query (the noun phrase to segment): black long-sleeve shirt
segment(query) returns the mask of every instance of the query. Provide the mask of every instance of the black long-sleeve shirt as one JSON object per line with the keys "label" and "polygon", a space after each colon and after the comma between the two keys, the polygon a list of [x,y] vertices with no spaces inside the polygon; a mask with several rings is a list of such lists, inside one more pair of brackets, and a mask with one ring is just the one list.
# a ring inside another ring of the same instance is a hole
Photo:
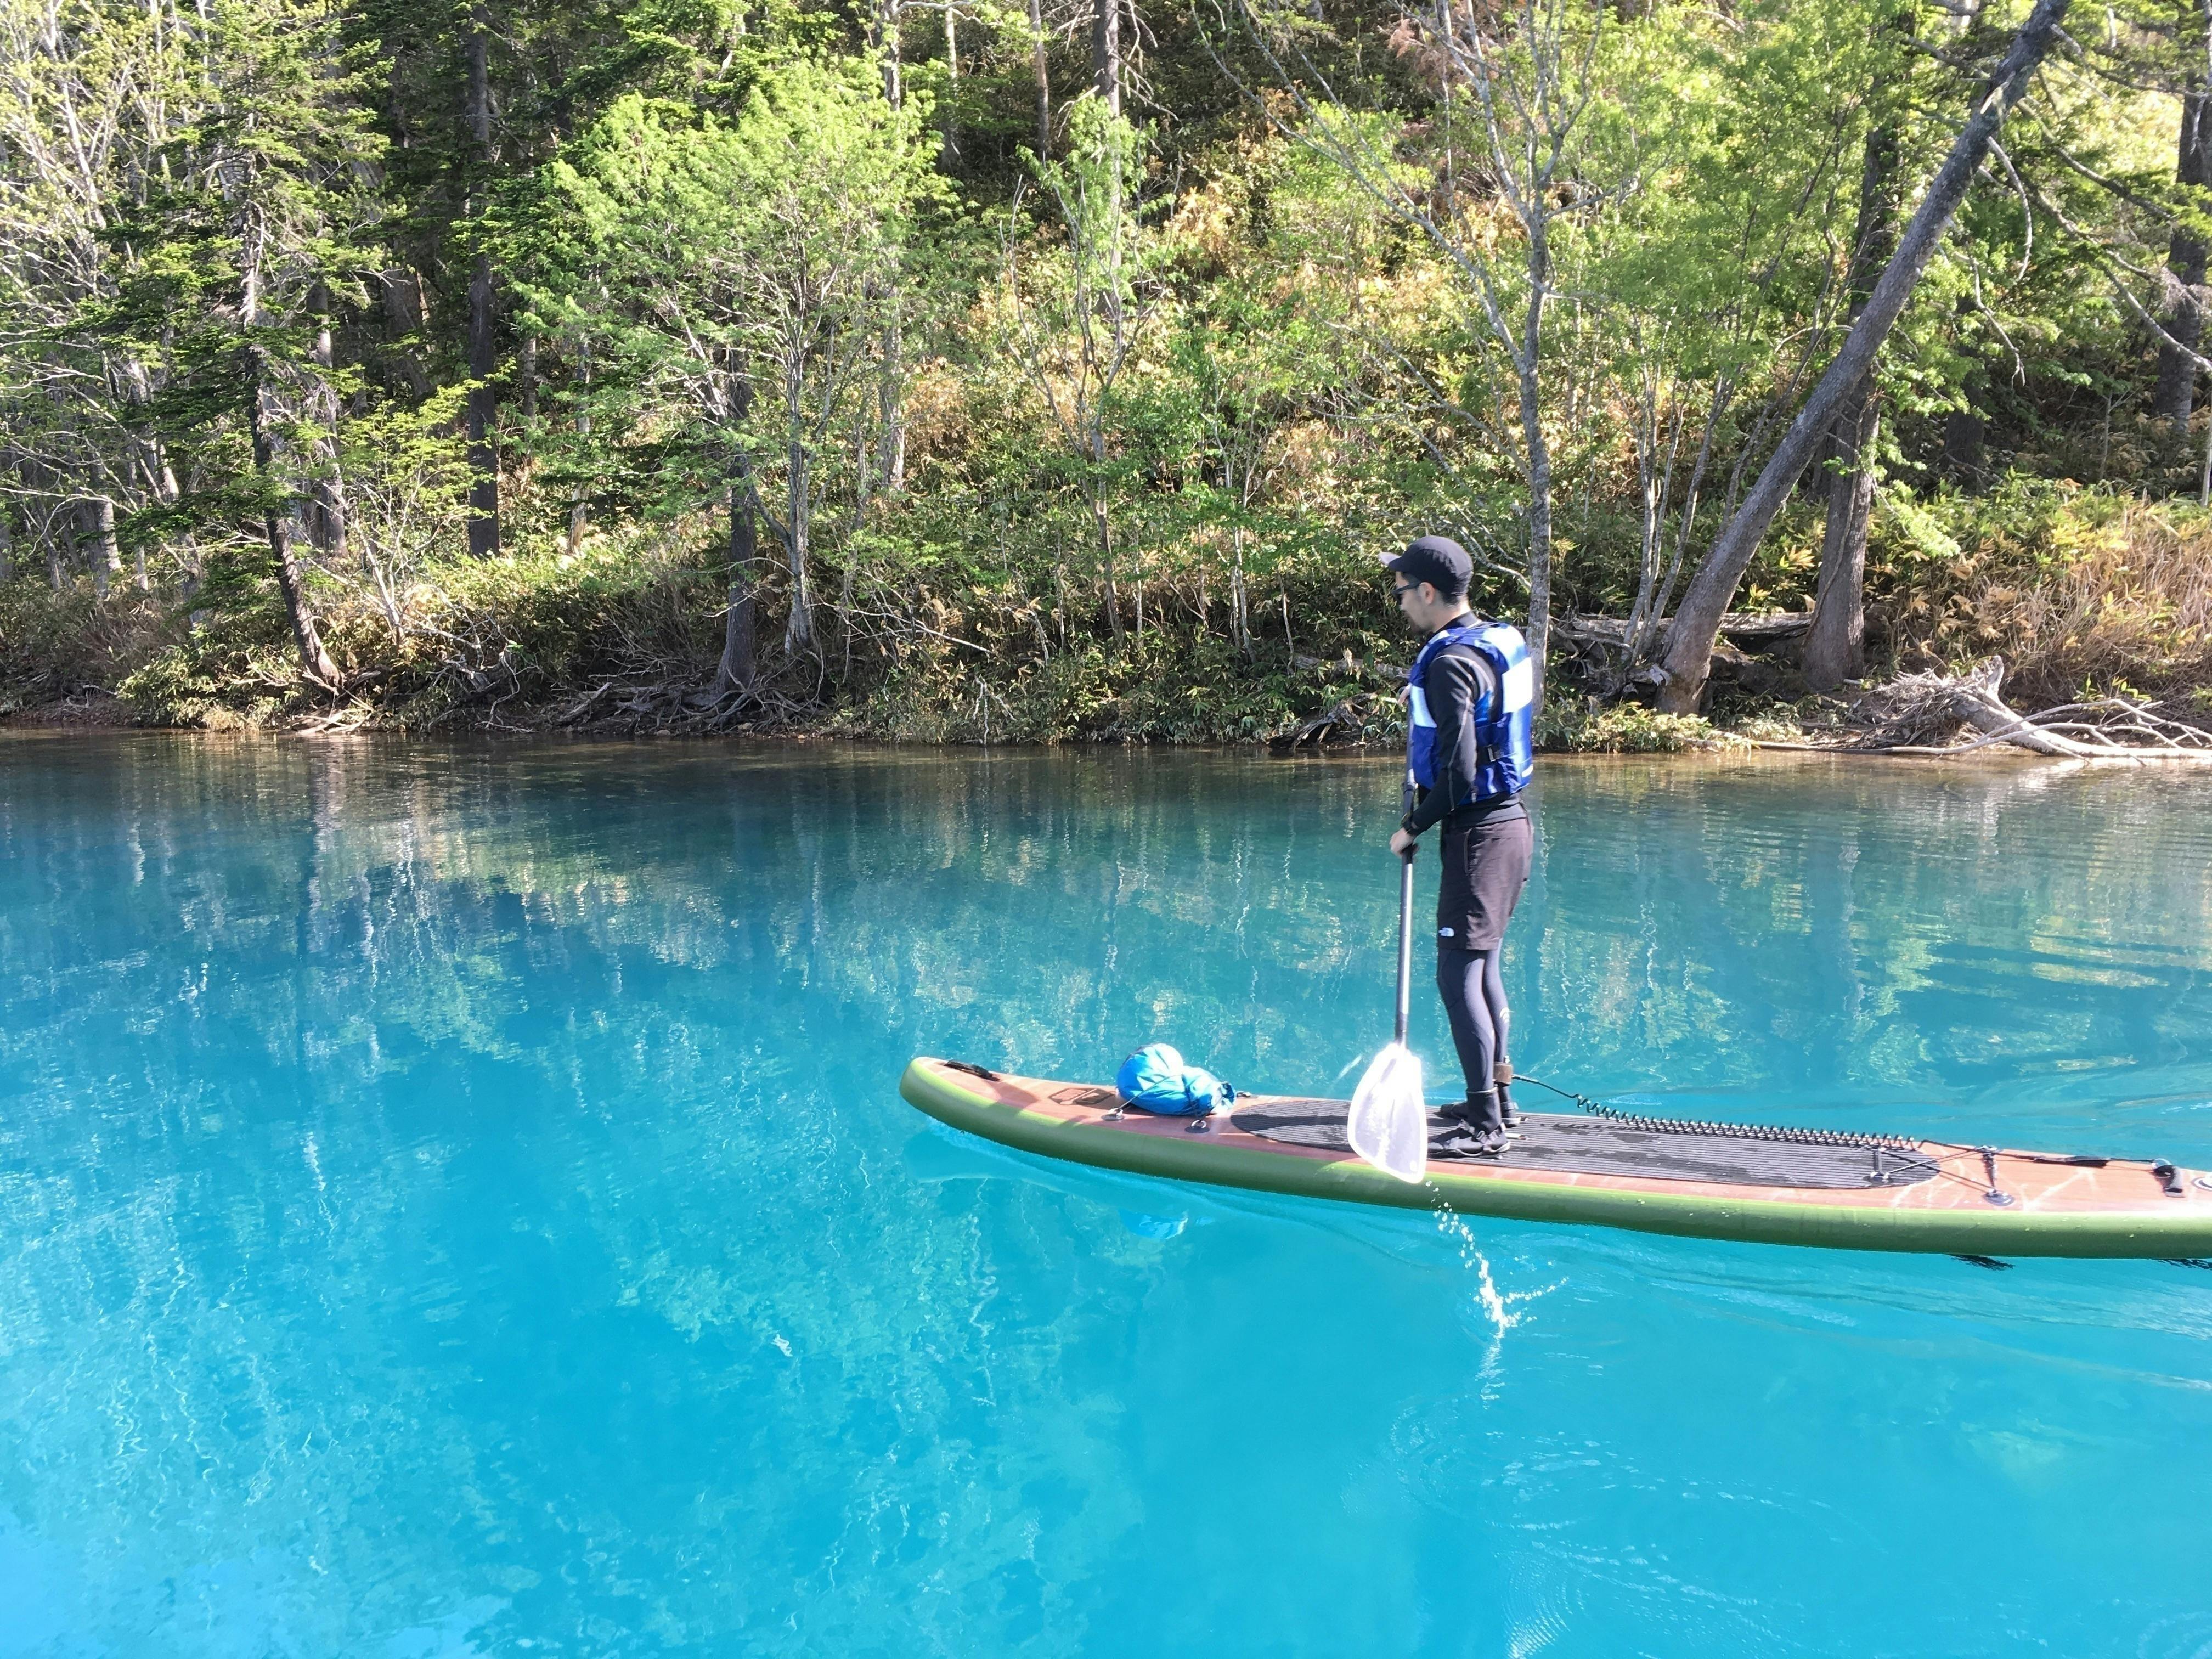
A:
{"label": "black long-sleeve shirt", "polygon": [[[1454,643],[1431,659],[1424,673],[1425,700],[1436,726],[1435,757],[1436,787],[1419,793],[1414,806],[1402,819],[1402,828],[1416,836],[1442,820],[1455,825],[1478,818],[1522,812],[1517,796],[1477,803],[1472,799],[1482,757],[1479,740],[1480,713],[1500,694],[1498,677],[1490,662],[1468,643]],[[1454,810],[1453,803],[1463,800],[1470,804]]]}

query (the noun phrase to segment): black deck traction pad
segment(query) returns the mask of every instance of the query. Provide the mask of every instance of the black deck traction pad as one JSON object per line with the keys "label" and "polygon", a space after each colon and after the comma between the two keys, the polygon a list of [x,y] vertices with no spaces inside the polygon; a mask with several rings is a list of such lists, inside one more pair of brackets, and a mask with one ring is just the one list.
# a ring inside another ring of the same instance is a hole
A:
{"label": "black deck traction pad", "polygon": [[[1848,1146],[1795,1144],[1717,1133],[1658,1132],[1591,1118],[1526,1113],[1506,1152],[1497,1157],[1449,1160],[1472,1170],[1497,1167],[1791,1188],[1859,1188],[1917,1184],[1940,1173],[1935,1163],[1922,1154]],[[1317,1099],[1278,1099],[1261,1106],[1237,1106],[1230,1115],[1235,1127],[1266,1139],[1336,1152],[1351,1151],[1346,1134],[1346,1103]],[[1451,1127],[1432,1115],[1430,1120],[1432,1146]]]}

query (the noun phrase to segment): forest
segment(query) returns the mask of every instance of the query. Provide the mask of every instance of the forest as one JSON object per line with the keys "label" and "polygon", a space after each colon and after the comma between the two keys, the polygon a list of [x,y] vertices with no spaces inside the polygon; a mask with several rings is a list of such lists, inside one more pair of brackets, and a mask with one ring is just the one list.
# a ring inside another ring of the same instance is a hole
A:
{"label": "forest", "polygon": [[932,742],[1387,740],[1410,649],[1374,556],[1438,531],[1475,554],[1478,607],[1523,628],[1541,671],[1544,740],[1587,749],[1871,736],[1922,743],[1958,729],[1960,685],[2101,743],[2115,730],[2194,744],[2212,729],[2212,417],[2201,407],[2212,222],[2212,6],[2054,0],[1448,0],[1401,9],[1332,0],[0,0],[0,713],[19,720],[339,730],[839,733]]}

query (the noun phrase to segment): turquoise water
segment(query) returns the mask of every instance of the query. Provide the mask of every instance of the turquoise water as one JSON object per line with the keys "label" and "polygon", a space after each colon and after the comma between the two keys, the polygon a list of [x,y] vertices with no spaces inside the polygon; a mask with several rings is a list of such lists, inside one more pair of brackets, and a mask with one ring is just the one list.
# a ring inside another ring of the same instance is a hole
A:
{"label": "turquoise water", "polygon": [[[495,750],[19,735],[0,740],[0,1656],[888,1655],[2112,1655],[2176,1659],[2212,1650],[2212,1273],[2156,1263],[2022,1263],[2014,1270],[1389,1214],[1171,1186],[1025,1160],[929,1126],[894,1091],[916,1049],[1097,1078],[1139,1041],[1167,1037],[1249,1086],[1340,1091],[1389,1024],[1389,763],[576,747]],[[1510,962],[1522,1068],[1671,1109],[2212,1160],[2212,779],[1860,764],[1549,763],[1534,878]],[[1424,985],[1413,1042],[1436,1066],[1443,1026]]]}

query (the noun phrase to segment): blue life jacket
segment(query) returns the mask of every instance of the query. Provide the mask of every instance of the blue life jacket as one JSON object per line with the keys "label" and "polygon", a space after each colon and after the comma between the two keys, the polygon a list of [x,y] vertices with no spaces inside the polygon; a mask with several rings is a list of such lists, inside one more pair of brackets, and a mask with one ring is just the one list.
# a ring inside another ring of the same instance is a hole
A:
{"label": "blue life jacket", "polygon": [[1511,795],[1526,787],[1533,773],[1533,670],[1525,641],[1518,630],[1503,623],[1478,621],[1440,630],[1425,643],[1409,672],[1407,744],[1409,776],[1424,791],[1437,787],[1436,725],[1425,695],[1425,675],[1436,656],[1453,645],[1468,645],[1488,662],[1497,678],[1497,693],[1485,696],[1475,708],[1479,763],[1472,795],[1449,804],[1453,808]]}
{"label": "blue life jacket", "polygon": [[1167,1044],[1152,1044],[1135,1052],[1124,1061],[1116,1077],[1117,1093],[1127,1105],[1149,1113],[1174,1115],[1204,1115],[1229,1106],[1236,1096],[1233,1088],[1202,1068],[1188,1064],[1176,1048]]}

